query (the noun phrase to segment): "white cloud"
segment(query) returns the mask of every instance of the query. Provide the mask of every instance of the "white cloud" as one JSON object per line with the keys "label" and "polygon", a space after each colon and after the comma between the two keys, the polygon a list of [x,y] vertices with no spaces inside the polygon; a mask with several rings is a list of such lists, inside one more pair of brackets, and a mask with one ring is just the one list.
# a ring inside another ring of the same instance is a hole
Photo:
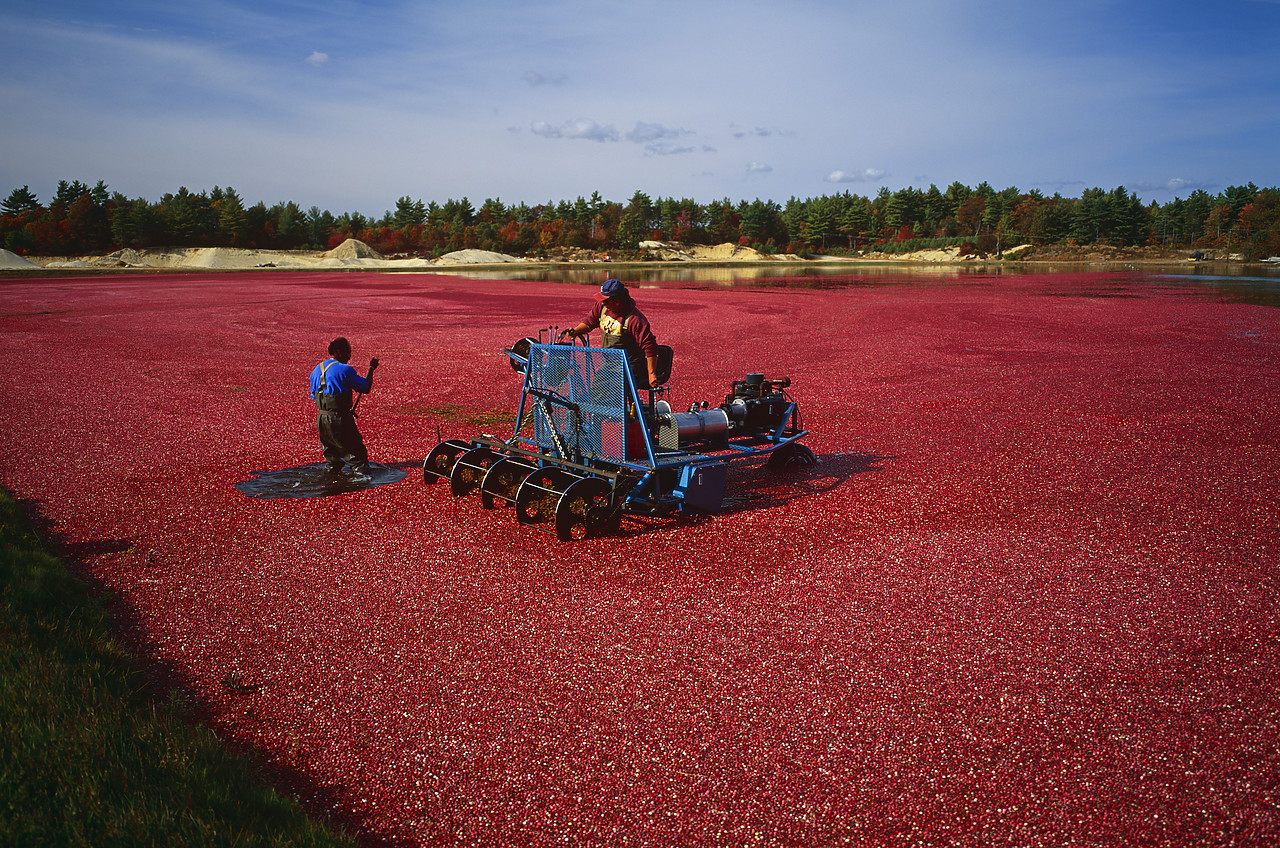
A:
{"label": "white cloud", "polygon": [[1081,180],[1067,179],[1061,179],[1057,180],[1044,180],[1030,183],[1029,185],[1038,189],[1045,190],[1051,190],[1057,193],[1067,193],[1076,192],[1086,187],[1085,182]]}
{"label": "white cloud", "polygon": [[535,121],[531,126],[531,131],[536,135],[552,139],[581,139],[599,142],[615,142],[619,140],[620,136],[617,130],[611,125],[601,125],[590,119],[578,119],[569,121],[557,126],[544,121]]}
{"label": "white cloud", "polygon": [[875,182],[883,178],[886,172],[882,170],[873,168],[868,168],[857,172],[848,172],[841,170],[832,171],[825,179],[826,182],[835,183],[852,183]]}
{"label": "white cloud", "polygon": [[682,135],[690,135],[692,131],[669,128],[657,123],[637,122],[633,130],[626,134],[626,140],[638,143],[651,143],[659,140],[676,138]]}
{"label": "white cloud", "polygon": [[1219,185],[1216,181],[1208,180],[1192,180],[1176,177],[1162,182],[1133,182],[1125,186],[1128,190],[1134,192],[1154,192],[1167,193],[1172,196],[1183,196],[1197,190],[1202,190],[1213,192],[1219,190]]}
{"label": "white cloud", "polygon": [[649,154],[658,156],[675,155],[696,152],[698,148],[691,146],[683,146],[671,141],[659,141],[645,145],[645,149]]}
{"label": "white cloud", "polygon": [[756,161],[752,161],[747,164],[746,169],[748,174],[768,173],[773,171],[772,165]]}
{"label": "white cloud", "polygon": [[540,86],[545,85],[558,86],[562,85],[567,81],[567,77],[562,74],[553,75],[549,76],[535,71],[528,71],[521,75],[521,79],[531,86]]}
{"label": "white cloud", "polygon": [[750,137],[767,138],[776,135],[783,135],[787,134],[780,131],[762,127],[756,127],[750,130],[740,129],[733,131],[733,137],[740,139]]}
{"label": "white cloud", "polygon": [[657,123],[637,122],[633,130],[627,133],[625,139],[634,143],[643,144],[647,153],[657,156],[673,155],[696,152],[697,148],[693,146],[682,145],[673,140],[683,136],[694,135],[692,131],[681,128],[671,128]]}
{"label": "white cloud", "polygon": [[1192,184],[1191,181],[1181,178],[1176,177],[1170,179],[1163,187],[1171,192],[1176,192]]}
{"label": "white cloud", "polygon": [[306,63],[314,67],[321,67],[327,64],[330,60],[329,54],[323,52],[315,51],[310,54],[305,60]]}

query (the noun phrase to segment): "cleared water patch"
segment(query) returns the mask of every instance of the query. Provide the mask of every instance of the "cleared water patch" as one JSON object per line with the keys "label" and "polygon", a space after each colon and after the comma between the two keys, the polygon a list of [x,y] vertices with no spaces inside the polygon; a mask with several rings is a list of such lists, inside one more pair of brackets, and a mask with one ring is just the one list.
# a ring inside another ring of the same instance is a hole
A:
{"label": "cleared water patch", "polygon": [[254,478],[236,483],[235,488],[246,496],[259,499],[308,498],[326,497],[371,489],[399,482],[408,475],[407,469],[390,467],[370,461],[370,475],[326,472],[323,462],[276,470],[256,472]]}

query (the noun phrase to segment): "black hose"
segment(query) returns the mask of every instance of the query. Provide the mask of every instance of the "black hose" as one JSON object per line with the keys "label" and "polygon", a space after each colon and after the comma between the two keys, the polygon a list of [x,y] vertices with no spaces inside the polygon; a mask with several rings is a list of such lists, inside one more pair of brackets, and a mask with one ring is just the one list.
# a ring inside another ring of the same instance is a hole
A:
{"label": "black hose", "polygon": [[803,421],[803,414],[799,405],[789,394],[785,389],[780,392],[786,400],[795,405],[795,410],[797,422],[796,428],[798,429],[804,430]]}

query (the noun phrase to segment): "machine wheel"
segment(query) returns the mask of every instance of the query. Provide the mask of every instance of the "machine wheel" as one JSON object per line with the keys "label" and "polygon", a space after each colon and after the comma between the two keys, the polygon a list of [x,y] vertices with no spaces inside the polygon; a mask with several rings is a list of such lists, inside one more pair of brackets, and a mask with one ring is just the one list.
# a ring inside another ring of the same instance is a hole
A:
{"label": "machine wheel", "polygon": [[471,446],[468,442],[454,439],[441,442],[429,453],[424,462],[423,468],[424,484],[432,484],[438,479],[449,479],[457,457],[469,450]]}
{"label": "machine wheel", "polygon": [[531,524],[555,521],[558,505],[567,489],[584,478],[561,469],[552,467],[536,469],[521,481],[517,488],[514,503],[518,524]]}
{"label": "machine wheel", "polygon": [[450,477],[452,495],[462,496],[479,487],[489,467],[501,459],[503,455],[487,447],[480,446],[467,451],[454,461]]}
{"label": "machine wheel", "polygon": [[513,504],[520,484],[532,473],[537,470],[537,466],[523,457],[507,456],[492,464],[480,484],[481,498],[482,505],[486,508],[494,508],[498,503]]}
{"label": "machine wheel", "polygon": [[557,536],[563,541],[576,541],[600,535],[614,523],[613,494],[610,485],[603,479],[596,477],[586,477],[571,485],[565,492],[556,508],[555,521]]}
{"label": "machine wheel", "polygon": [[803,466],[814,464],[818,461],[816,456],[808,447],[797,442],[791,442],[772,452],[767,461],[768,468],[775,471],[794,470]]}
{"label": "machine wheel", "polygon": [[509,355],[509,362],[512,370],[521,373],[525,372],[527,365],[522,360],[527,361],[531,347],[538,340],[531,337],[525,337],[518,340],[509,348],[503,351]]}

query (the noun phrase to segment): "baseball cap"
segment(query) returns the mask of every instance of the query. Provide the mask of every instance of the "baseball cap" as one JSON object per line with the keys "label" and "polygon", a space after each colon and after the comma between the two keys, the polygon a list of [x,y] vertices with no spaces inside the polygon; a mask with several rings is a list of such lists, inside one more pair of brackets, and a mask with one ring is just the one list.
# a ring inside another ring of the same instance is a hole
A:
{"label": "baseball cap", "polygon": [[597,301],[602,301],[614,297],[621,297],[625,298],[629,296],[627,289],[623,283],[616,279],[610,279],[601,284],[600,292],[595,295]]}

